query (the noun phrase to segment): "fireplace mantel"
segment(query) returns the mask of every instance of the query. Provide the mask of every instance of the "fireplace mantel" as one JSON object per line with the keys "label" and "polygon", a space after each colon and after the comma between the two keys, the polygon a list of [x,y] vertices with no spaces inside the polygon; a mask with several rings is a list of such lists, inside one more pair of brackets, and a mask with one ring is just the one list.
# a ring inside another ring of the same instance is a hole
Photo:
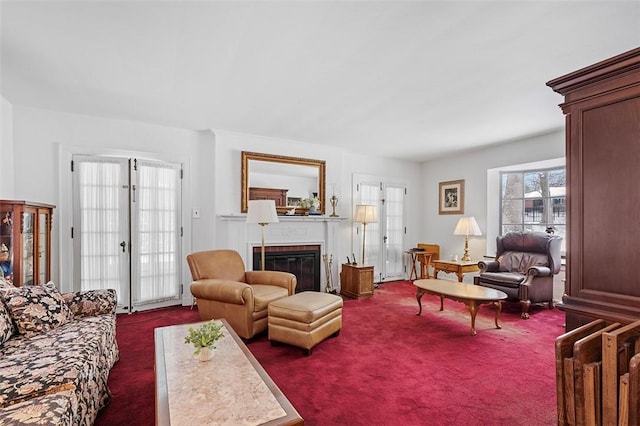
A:
{"label": "fireplace mantel", "polygon": [[[333,217],[326,215],[279,215],[278,218],[280,222],[339,222],[349,219],[344,217]],[[219,215],[218,218],[222,220],[233,221],[246,221],[246,214],[230,214],[228,215]]]}
{"label": "fireplace mantel", "polygon": [[[342,253],[340,249],[339,224],[349,218],[343,217],[333,217],[326,215],[310,215],[308,216],[278,216],[279,222],[269,224],[264,227],[265,246],[288,246],[316,244],[320,246],[321,255],[332,255],[333,261],[331,272],[333,285],[337,290],[339,281],[338,270]],[[245,263],[247,270],[253,269],[253,248],[261,246],[261,237],[260,226],[256,224],[246,224],[246,214],[217,215],[217,243],[219,248],[227,248],[236,250],[240,253]],[[321,291],[325,291],[327,281],[325,268],[321,265]]]}

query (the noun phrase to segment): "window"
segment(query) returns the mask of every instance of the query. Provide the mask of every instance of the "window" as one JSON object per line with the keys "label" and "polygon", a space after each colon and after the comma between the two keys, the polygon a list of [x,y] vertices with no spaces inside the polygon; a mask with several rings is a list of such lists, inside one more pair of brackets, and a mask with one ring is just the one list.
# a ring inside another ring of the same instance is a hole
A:
{"label": "window", "polygon": [[504,234],[511,231],[552,231],[563,238],[563,252],[566,232],[566,206],[565,202],[566,180],[565,167],[536,170],[509,171],[501,172],[500,177],[501,186],[500,197],[501,206],[500,223],[500,233]]}

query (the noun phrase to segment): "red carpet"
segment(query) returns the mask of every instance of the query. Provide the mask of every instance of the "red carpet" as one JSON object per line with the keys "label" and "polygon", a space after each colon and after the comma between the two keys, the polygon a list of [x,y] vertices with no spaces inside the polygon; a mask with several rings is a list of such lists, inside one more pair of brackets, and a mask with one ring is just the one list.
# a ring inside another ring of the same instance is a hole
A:
{"label": "red carpet", "polygon": [[[343,328],[339,337],[326,340],[316,347],[310,357],[302,356],[302,350],[285,345],[272,347],[264,334],[247,346],[309,425],[426,425],[511,425],[515,424],[544,425],[556,424],[554,341],[563,331],[564,314],[560,311],[531,307],[531,320],[520,320],[519,305],[505,303],[500,320],[502,330],[494,328],[492,307],[482,306],[476,320],[477,336],[470,336],[470,316],[462,304],[445,299],[445,311],[439,312],[439,299],[428,295],[423,296],[423,314],[418,318],[415,289],[410,282],[383,283],[373,298],[358,301],[346,299],[343,312]],[[113,395],[112,403],[99,414],[96,425],[154,424],[153,327],[200,320],[196,311],[181,307],[118,317],[118,338],[122,358],[112,371],[109,382]]]}

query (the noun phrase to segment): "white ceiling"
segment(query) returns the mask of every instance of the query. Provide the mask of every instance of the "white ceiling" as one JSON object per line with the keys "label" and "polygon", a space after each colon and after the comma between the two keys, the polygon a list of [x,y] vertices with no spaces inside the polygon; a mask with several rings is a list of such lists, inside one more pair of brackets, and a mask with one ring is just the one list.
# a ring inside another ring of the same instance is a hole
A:
{"label": "white ceiling", "polygon": [[1,31],[1,94],[13,104],[153,123],[197,130],[211,128],[338,146],[375,155],[417,160],[436,158],[464,149],[516,139],[561,128],[565,121],[557,105],[563,99],[544,84],[566,73],[640,46],[640,1],[465,1],[257,1],[151,1],[129,2],[105,1],[2,1],[0,5]]}

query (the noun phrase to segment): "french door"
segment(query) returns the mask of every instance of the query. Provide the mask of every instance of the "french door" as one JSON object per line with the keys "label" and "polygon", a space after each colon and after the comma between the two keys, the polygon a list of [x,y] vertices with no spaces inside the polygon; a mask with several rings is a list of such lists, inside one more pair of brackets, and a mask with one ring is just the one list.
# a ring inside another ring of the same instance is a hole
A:
{"label": "french door", "polygon": [[[405,209],[406,185],[387,182],[373,177],[355,176],[355,204],[365,204],[378,206],[378,222],[366,225],[365,246],[365,265],[374,265],[374,282],[398,280],[403,279],[405,274],[403,256],[403,252],[405,232]],[[354,247],[362,247],[362,225],[354,222],[355,230],[355,236]]]}
{"label": "french door", "polygon": [[115,157],[74,155],[72,164],[73,178],[73,290],[116,289],[118,296],[118,311],[130,312],[177,304],[181,301],[180,269],[181,249],[181,164]]}

